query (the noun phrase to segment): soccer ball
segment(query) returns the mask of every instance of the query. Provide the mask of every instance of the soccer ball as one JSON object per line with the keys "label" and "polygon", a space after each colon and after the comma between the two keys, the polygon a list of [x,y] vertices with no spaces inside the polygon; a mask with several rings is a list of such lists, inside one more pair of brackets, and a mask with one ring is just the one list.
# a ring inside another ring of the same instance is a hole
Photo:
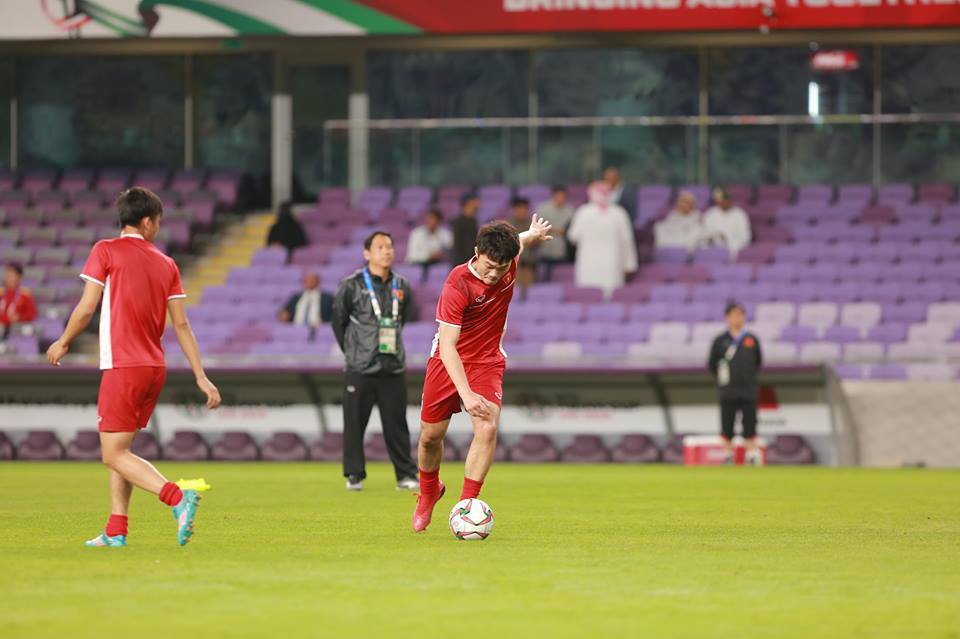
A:
{"label": "soccer ball", "polygon": [[485,502],[475,498],[462,500],[455,505],[450,513],[449,522],[450,530],[458,540],[483,540],[489,536],[494,526],[494,519],[492,511]]}

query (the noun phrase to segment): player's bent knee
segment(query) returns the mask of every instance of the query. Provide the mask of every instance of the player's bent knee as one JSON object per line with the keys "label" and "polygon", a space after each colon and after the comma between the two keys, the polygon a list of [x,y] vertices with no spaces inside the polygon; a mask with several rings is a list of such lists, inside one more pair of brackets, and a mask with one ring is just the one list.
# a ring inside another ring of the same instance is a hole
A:
{"label": "player's bent knee", "polygon": [[492,442],[496,440],[497,434],[497,426],[496,422],[490,421],[480,421],[475,424],[474,433],[474,437],[487,442]]}
{"label": "player's bent knee", "polygon": [[437,424],[431,424],[421,423],[420,441],[424,446],[428,447],[438,446],[444,439],[446,432],[446,424],[441,423]]}

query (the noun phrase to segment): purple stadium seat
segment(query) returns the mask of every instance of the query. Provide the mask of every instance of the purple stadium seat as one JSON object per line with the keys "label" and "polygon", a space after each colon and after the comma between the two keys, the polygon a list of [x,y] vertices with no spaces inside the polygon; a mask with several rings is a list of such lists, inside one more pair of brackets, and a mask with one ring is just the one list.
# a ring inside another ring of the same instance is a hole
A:
{"label": "purple stadium seat", "polygon": [[99,171],[94,186],[95,190],[102,191],[107,194],[108,199],[114,199],[118,193],[129,185],[131,176],[131,172],[126,169],[108,169]]}
{"label": "purple stadium seat", "polygon": [[0,461],[9,460],[14,459],[15,453],[15,449],[12,443],[4,432],[0,432]]}
{"label": "purple stadium seat", "polygon": [[280,266],[285,264],[287,259],[287,253],[285,249],[279,248],[264,248],[258,250],[254,255],[251,261],[251,266]]}
{"label": "purple stadium seat", "polygon": [[684,248],[662,247],[656,247],[653,253],[653,261],[657,263],[678,264],[684,264],[688,262],[690,258],[689,252]]}
{"label": "purple stadium seat", "polygon": [[828,203],[833,199],[834,189],[833,185],[823,184],[806,184],[798,187],[797,192],[797,203]]}
{"label": "purple stadium seat", "polygon": [[92,430],[82,430],[77,432],[75,436],[68,444],[66,448],[66,458],[71,460],[88,461],[95,461],[101,459],[100,440],[98,431]]}
{"label": "purple stadium seat", "polygon": [[877,190],[877,202],[882,203],[889,203],[894,205],[907,203],[912,201],[914,197],[914,188],[912,184],[904,183],[888,183],[879,186]]}
{"label": "purple stadium seat", "polygon": [[824,331],[823,338],[825,341],[834,342],[840,344],[845,344],[858,341],[861,337],[861,332],[859,328],[852,326],[831,326]]}
{"label": "purple stadium seat", "polygon": [[162,450],[154,435],[145,430],[141,429],[138,433],[131,447],[131,451],[138,456],[151,461],[161,459],[162,455]]}
{"label": "purple stadium seat", "polygon": [[209,459],[211,451],[209,446],[199,433],[192,431],[176,431],[172,440],[163,447],[163,457],[168,460],[177,461],[197,461]]}
{"label": "purple stadium seat", "polygon": [[64,457],[64,448],[53,431],[47,430],[29,431],[25,440],[21,442],[17,449],[16,457],[20,460],[33,461],[50,461],[59,460]]}
{"label": "purple stadium seat", "polygon": [[86,191],[90,186],[94,176],[94,171],[89,169],[68,169],[63,171],[61,178],[58,185],[59,189],[70,194]]}
{"label": "purple stadium seat", "polygon": [[512,461],[524,463],[536,463],[555,462],[560,460],[560,452],[549,437],[544,434],[524,434],[516,443],[509,447],[509,457]]}
{"label": "purple stadium seat", "polygon": [[741,264],[764,264],[771,261],[779,245],[771,242],[759,242],[742,249],[737,255],[737,262]]}
{"label": "purple stadium seat", "polygon": [[212,459],[220,461],[254,461],[260,458],[260,451],[252,437],[247,432],[231,431],[225,433],[214,445],[212,451]]}
{"label": "purple stadium seat", "polygon": [[19,175],[16,171],[12,171],[8,169],[0,169],[0,191],[9,191],[15,188],[19,180]]}
{"label": "purple stadium seat", "polygon": [[711,279],[715,282],[722,284],[740,284],[752,281],[754,278],[754,269],[750,265],[744,264],[725,264],[723,265],[713,265],[710,267],[711,273]]}
{"label": "purple stadium seat", "polygon": [[343,444],[343,438],[342,433],[326,432],[310,447],[310,459],[316,461],[340,461],[342,456]]}
{"label": "purple stadium seat", "polygon": [[833,370],[840,379],[847,380],[857,380],[863,378],[863,367],[861,364],[849,363],[833,363]]}
{"label": "purple stadium seat", "polygon": [[551,190],[549,186],[541,184],[521,185],[517,190],[517,196],[528,199],[533,207],[535,207],[549,199],[551,194]]}
{"label": "purple stadium seat", "polygon": [[786,434],[777,436],[767,450],[767,464],[813,464],[816,460],[814,451],[802,436]]}
{"label": "purple stadium seat", "polygon": [[30,194],[33,199],[41,192],[51,190],[57,176],[57,171],[53,169],[26,169],[22,175],[20,185],[20,190]]}
{"label": "purple stadium seat", "polygon": [[793,325],[784,328],[779,337],[779,341],[797,344],[801,344],[817,340],[817,330],[813,327],[807,326]]}
{"label": "purple stadium seat", "polygon": [[234,172],[229,171],[215,171],[211,173],[206,186],[207,189],[216,193],[216,201],[218,206],[225,210],[233,210],[237,204],[240,182],[240,176]]}
{"label": "purple stadium seat", "polygon": [[878,364],[872,365],[869,369],[869,378],[883,380],[898,380],[907,379],[907,372],[905,367],[900,364],[890,363],[888,364]]}
{"label": "purple stadium seat", "polygon": [[690,295],[690,288],[684,284],[659,284],[650,288],[650,302],[682,303],[688,300]]}
{"label": "purple stadium seat", "polygon": [[957,192],[956,184],[947,183],[929,183],[919,185],[917,198],[918,202],[937,204],[943,204],[955,201]]}
{"label": "purple stadium seat", "polygon": [[662,460],[664,463],[677,464],[682,464],[684,460],[684,453],[683,440],[685,435],[681,434],[674,434],[669,440],[662,450]]}
{"label": "purple stadium seat", "polygon": [[[598,288],[590,287],[566,286],[563,297],[566,302],[587,303],[599,303],[603,301],[604,297],[603,290]],[[528,294],[528,300],[533,300]]]}
{"label": "purple stadium seat", "polygon": [[873,186],[867,184],[846,184],[838,187],[836,199],[838,203],[845,203],[850,202],[866,204],[872,200],[874,196]]}
{"label": "purple stadium seat", "polygon": [[585,463],[600,463],[610,461],[611,457],[611,453],[604,444],[601,438],[595,435],[576,435],[571,443],[562,450],[562,460],[566,462]]}
{"label": "purple stadium seat", "polygon": [[660,452],[658,448],[651,438],[643,434],[628,434],[623,436],[614,449],[611,456],[612,461],[620,463],[652,463],[660,461]]}
{"label": "purple stadium seat", "polygon": [[616,302],[620,302],[633,303],[643,301],[649,299],[649,286],[642,282],[633,282],[617,289],[612,293],[611,301]]}

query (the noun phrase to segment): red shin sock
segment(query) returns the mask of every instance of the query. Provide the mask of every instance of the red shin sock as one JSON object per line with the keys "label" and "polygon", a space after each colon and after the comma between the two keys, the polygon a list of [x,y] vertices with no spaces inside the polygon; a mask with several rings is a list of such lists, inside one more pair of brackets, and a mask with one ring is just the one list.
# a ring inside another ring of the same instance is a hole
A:
{"label": "red shin sock", "polygon": [[460,500],[477,498],[483,485],[483,481],[478,481],[465,477],[460,497]]}
{"label": "red shin sock", "polygon": [[419,470],[420,486],[420,494],[425,497],[430,498],[435,498],[438,493],[440,488],[439,477],[439,468],[432,471]]}
{"label": "red shin sock", "polygon": [[119,535],[127,536],[128,532],[128,517],[125,515],[111,514],[105,527],[105,535],[112,537]]}
{"label": "red shin sock", "polygon": [[173,507],[180,503],[182,496],[182,491],[174,482],[167,482],[162,488],[158,496],[160,501],[169,506]]}

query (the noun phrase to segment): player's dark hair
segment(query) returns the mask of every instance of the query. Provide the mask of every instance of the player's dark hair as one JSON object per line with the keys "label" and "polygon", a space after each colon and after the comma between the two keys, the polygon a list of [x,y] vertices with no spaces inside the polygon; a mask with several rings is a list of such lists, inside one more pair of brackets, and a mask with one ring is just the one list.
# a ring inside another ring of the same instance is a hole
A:
{"label": "player's dark hair", "polygon": [[529,208],[530,204],[529,199],[522,197],[515,197],[511,200],[510,205],[512,207],[523,206]]}
{"label": "player's dark hair", "polygon": [[461,196],[460,201],[461,206],[465,206],[470,201],[479,199],[478,195],[474,192],[468,192]]}
{"label": "player's dark hair", "polygon": [[502,264],[514,259],[520,253],[520,243],[519,234],[515,227],[506,221],[495,221],[482,226],[477,234],[476,245],[478,254],[485,255],[498,264]]}
{"label": "player's dark hair", "polygon": [[563,185],[557,184],[558,185],[554,185],[551,189],[551,193],[558,193],[560,192],[567,193],[567,187]]}
{"label": "player's dark hair", "polygon": [[436,217],[438,221],[442,222],[444,218],[443,214],[438,208],[432,208],[427,211],[427,217],[431,216]]}
{"label": "player's dark hair", "polygon": [[390,239],[392,244],[393,239],[391,234],[385,231],[380,230],[376,230],[366,237],[364,241],[364,250],[370,250],[372,246],[374,239],[378,236],[384,236]]}
{"label": "player's dark hair", "polygon": [[10,269],[16,272],[19,276],[23,276],[23,266],[18,262],[9,262],[5,264],[5,267]]}
{"label": "player's dark hair", "polygon": [[119,222],[121,227],[125,226],[138,227],[144,217],[148,217],[154,220],[163,215],[163,206],[159,197],[148,189],[135,186],[121,192],[115,203],[119,216]]}
{"label": "player's dark hair", "polygon": [[724,314],[725,316],[729,315],[733,311],[739,309],[740,311],[745,313],[745,309],[743,305],[739,302],[735,300],[729,300],[726,304]]}

